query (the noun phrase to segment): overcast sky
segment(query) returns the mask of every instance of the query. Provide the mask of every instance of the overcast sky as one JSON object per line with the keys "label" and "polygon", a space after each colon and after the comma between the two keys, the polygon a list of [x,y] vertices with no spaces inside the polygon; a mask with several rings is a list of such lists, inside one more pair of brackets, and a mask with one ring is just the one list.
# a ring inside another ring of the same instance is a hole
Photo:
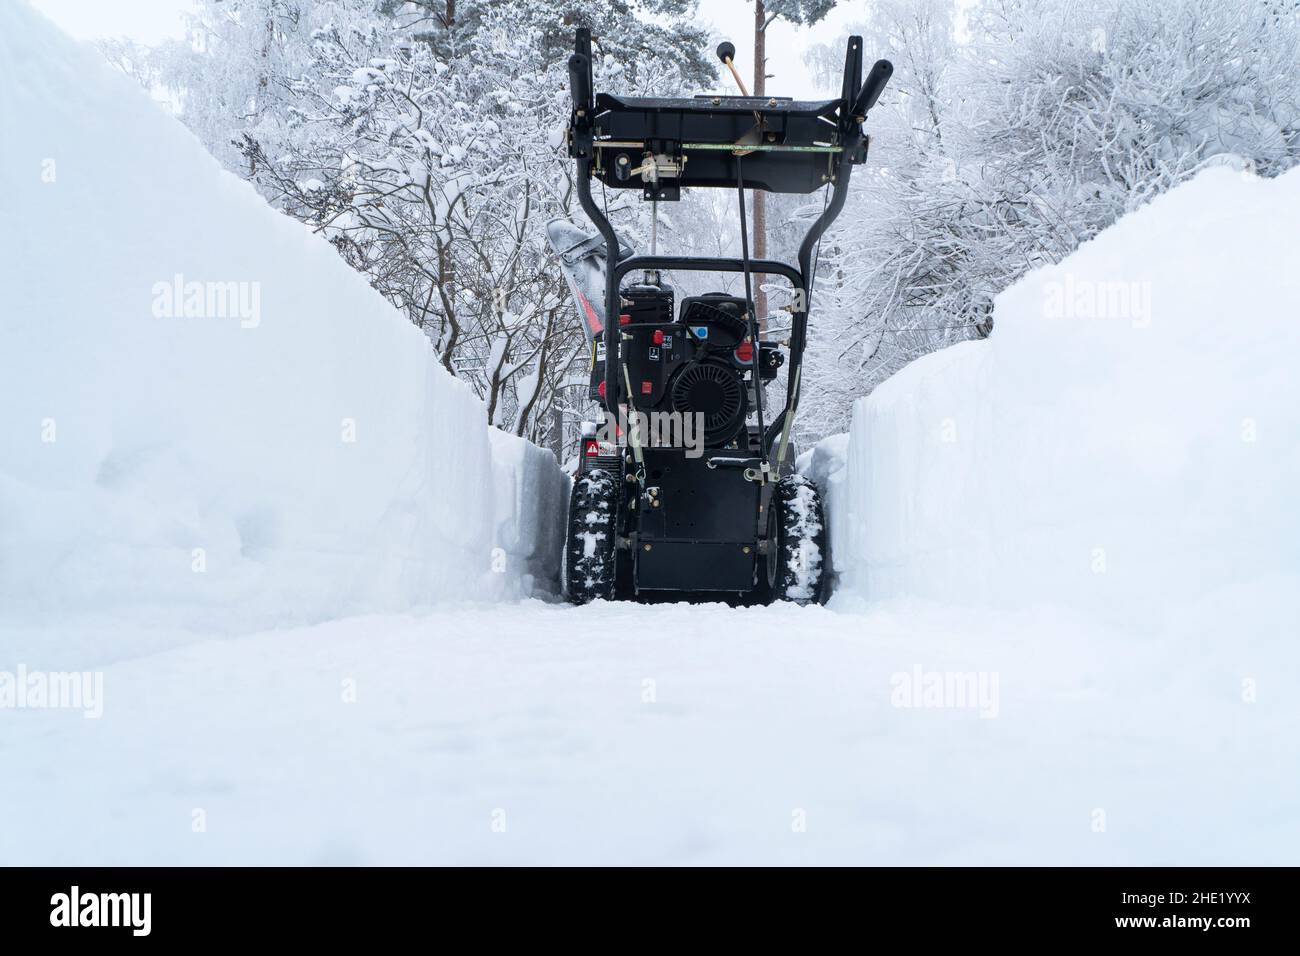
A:
{"label": "overcast sky", "polygon": [[33,6],[47,15],[66,31],[79,39],[92,40],[107,36],[127,36],[145,43],[154,43],[166,38],[183,36],[180,13],[193,7],[187,0],[30,0]]}
{"label": "overcast sky", "polygon": [[[30,0],[34,5],[70,33],[80,39],[93,40],[101,37],[123,35],[148,44],[183,35],[181,13],[192,8],[191,0]],[[807,96],[823,93],[833,95],[839,91],[817,90],[803,64],[802,53],[811,42],[829,42],[837,40],[847,25],[862,16],[867,0],[843,0],[825,21],[811,29],[796,29],[780,21],[769,28],[768,47],[769,71],[773,76],[768,85],[769,92],[778,95]],[[736,44],[738,65],[748,82],[752,75],[752,59],[745,51],[752,46],[753,17],[752,4],[747,0],[700,0],[700,18],[712,24],[716,40],[729,39]]]}

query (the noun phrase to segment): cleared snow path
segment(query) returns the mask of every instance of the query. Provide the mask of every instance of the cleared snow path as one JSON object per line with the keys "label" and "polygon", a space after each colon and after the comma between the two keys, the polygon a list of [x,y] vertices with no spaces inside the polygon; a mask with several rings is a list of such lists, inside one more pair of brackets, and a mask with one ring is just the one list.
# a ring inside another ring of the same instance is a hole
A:
{"label": "cleared snow path", "polygon": [[[102,719],[56,710],[9,710],[0,721],[2,863],[1073,863],[1294,863],[1297,750],[1296,653],[1283,641],[1225,649],[1223,639],[1178,626],[1168,636],[1109,634],[1048,609],[997,618],[913,604],[838,613],[825,608],[597,605],[579,609],[531,602],[415,615],[353,618],[315,627],[194,643],[105,665]],[[998,678],[995,708],[899,708],[894,674],[924,671],[983,672]],[[1243,701],[1242,679],[1258,678],[1256,702]],[[119,634],[113,646],[149,646]]]}

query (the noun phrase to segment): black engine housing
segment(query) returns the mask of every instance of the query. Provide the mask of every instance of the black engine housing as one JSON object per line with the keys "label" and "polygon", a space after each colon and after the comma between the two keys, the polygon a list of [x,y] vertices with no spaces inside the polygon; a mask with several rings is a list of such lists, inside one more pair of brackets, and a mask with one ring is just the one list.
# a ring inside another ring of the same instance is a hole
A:
{"label": "black engine housing", "polygon": [[[752,365],[743,298],[717,293],[683,299],[678,319],[672,320],[673,291],[644,286],[624,291],[621,322],[626,336],[621,351],[627,366],[635,408],[641,412],[671,412],[703,415],[705,447],[726,447],[742,431],[753,400],[753,384],[745,378]],[[761,380],[774,378],[780,357],[774,345],[761,348]]]}

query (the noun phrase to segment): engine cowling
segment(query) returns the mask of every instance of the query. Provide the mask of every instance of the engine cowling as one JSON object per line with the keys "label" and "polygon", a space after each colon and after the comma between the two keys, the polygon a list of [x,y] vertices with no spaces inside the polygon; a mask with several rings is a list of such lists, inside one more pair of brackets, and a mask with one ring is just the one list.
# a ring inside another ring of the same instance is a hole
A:
{"label": "engine cowling", "polygon": [[[717,293],[683,299],[678,319],[672,320],[672,293],[668,289],[638,287],[623,292],[624,330],[622,358],[626,363],[635,407],[642,412],[669,411],[703,424],[703,443],[710,448],[728,445],[743,430],[752,402],[752,384],[745,380],[755,358],[742,298]],[[775,344],[761,343],[759,380],[770,381],[778,365]],[[603,375],[603,369],[592,368],[595,375]]]}
{"label": "engine cowling", "polygon": [[722,445],[731,440],[744,424],[748,410],[747,390],[740,371],[730,360],[706,354],[681,367],[674,375],[669,388],[669,398],[673,411],[685,415],[700,415],[704,424],[704,443],[709,446]]}

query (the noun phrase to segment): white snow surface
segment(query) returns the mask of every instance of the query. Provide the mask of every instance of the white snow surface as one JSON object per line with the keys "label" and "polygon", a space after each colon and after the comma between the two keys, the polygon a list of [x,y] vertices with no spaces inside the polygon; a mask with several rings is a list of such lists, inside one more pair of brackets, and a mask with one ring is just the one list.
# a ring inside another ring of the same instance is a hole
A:
{"label": "white snow surface", "polygon": [[[397,616],[370,616],[195,645],[104,665],[102,719],[67,711],[0,711],[0,746],[20,771],[0,776],[0,832],[0,862],[21,863],[431,863],[1282,864],[1297,858],[1295,670],[1267,670],[1271,661],[1216,634],[1176,631],[1134,637],[1050,608],[1002,613],[893,602],[860,612],[788,605],[767,608],[599,603],[580,608],[531,601]],[[894,707],[895,680],[917,669],[999,674],[996,717],[975,710]],[[1259,702],[1244,706],[1237,685],[1241,673],[1259,677]]]}
{"label": "white snow surface", "polygon": [[[1031,602],[1059,603],[1120,620],[1148,622],[1219,589],[1250,589],[1272,579],[1279,597],[1294,588],[1300,567],[1300,324],[1293,319],[1300,293],[1300,170],[1272,180],[1213,167],[1108,229],[1057,266],[1034,271],[996,299],[994,335],[936,353],[915,362],[856,405],[832,544],[843,593],[871,600],[904,596],[1017,608]],[[1088,294],[1116,302],[1111,315],[1089,315]],[[1295,617],[1277,624],[1293,635]],[[1128,311],[1119,297],[1131,289]]]}
{"label": "white snow surface", "polygon": [[[507,435],[490,441],[482,403],[438,366],[423,337],[323,240],[269,207],[250,185],[223,171],[192,136],[126,79],[18,2],[0,5],[0,121],[5,131],[0,268],[4,301],[0,343],[0,615],[12,618],[124,611],[232,632],[379,610],[402,610],[443,599],[519,593],[558,576],[557,516],[530,508],[564,481],[550,455]],[[204,293],[185,306],[190,282]]]}

